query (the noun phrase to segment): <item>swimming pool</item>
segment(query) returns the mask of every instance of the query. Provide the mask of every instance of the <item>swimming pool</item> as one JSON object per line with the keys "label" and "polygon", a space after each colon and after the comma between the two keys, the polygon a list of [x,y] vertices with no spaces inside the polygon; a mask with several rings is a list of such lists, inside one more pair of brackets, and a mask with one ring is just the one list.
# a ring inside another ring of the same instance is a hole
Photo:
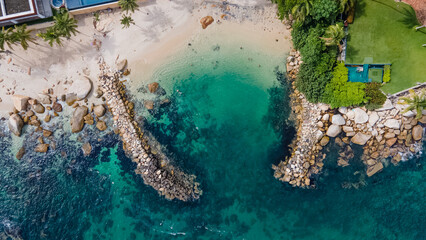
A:
{"label": "swimming pool", "polygon": [[82,8],[87,7],[93,6],[106,3],[116,2],[118,0],[66,0],[66,3],[68,10],[73,10]]}

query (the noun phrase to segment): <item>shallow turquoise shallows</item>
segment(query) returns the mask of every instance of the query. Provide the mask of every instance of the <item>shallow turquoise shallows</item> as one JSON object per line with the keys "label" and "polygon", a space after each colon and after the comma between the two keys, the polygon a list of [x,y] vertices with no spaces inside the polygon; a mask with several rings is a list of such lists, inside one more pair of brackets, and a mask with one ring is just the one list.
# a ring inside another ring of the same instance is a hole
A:
{"label": "shallow turquoise shallows", "polygon": [[[16,161],[3,153],[0,169],[0,234],[6,219],[20,226],[25,239],[70,239],[316,239],[337,239],[348,240],[371,239],[426,239],[426,210],[424,203],[426,196],[426,170],[424,166],[425,156],[413,159],[395,168],[391,163],[381,172],[368,179],[358,157],[362,149],[354,148],[357,155],[348,168],[337,167],[337,149],[331,145],[322,175],[317,178],[318,188],[311,190],[295,189],[274,179],[271,166],[288,154],[288,145],[295,134],[291,121],[287,121],[290,109],[286,81],[280,73],[285,56],[275,57],[238,46],[210,46],[206,49],[200,49],[194,44],[182,54],[159,67],[151,81],[159,81],[166,94],[160,97],[145,93],[146,86],[142,85],[134,97],[140,102],[144,99],[170,99],[172,103],[152,112],[143,111],[141,104],[136,104],[139,114],[148,117],[144,124],[167,149],[169,154],[184,171],[196,174],[204,193],[199,201],[191,203],[164,200],[150,187],[145,186],[139,176],[133,173],[135,166],[123,153],[121,144],[116,140],[107,141],[110,145],[94,149],[95,155],[89,158],[67,156],[63,158],[41,160],[33,159],[31,164]],[[73,169],[71,176],[65,170],[69,168]]]}

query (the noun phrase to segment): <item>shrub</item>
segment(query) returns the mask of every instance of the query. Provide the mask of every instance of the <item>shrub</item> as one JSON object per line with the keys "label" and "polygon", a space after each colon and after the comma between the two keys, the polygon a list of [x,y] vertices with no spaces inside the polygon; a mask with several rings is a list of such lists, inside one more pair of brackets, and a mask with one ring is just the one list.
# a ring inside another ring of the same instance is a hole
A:
{"label": "shrub", "polygon": [[331,22],[336,19],[338,12],[339,7],[337,1],[333,0],[315,0],[312,8],[312,16],[316,21],[320,21]]}
{"label": "shrub", "polygon": [[387,83],[388,82],[391,80],[390,73],[391,75],[390,65],[385,65],[384,68],[383,82]]}
{"label": "shrub", "polygon": [[331,105],[332,108],[342,107],[343,106],[347,107],[361,104],[365,102],[365,84],[361,83],[356,83],[348,82],[348,70],[342,61],[334,68],[332,80],[326,86],[324,94],[323,101]]}
{"label": "shrub", "polygon": [[367,83],[366,85],[365,92],[366,98],[368,101],[366,108],[370,110],[374,110],[374,109],[382,107],[387,98],[380,89],[381,85],[382,84],[376,83]]}
{"label": "shrub", "polygon": [[277,14],[282,21],[285,17],[288,17],[291,10],[297,3],[297,0],[272,0],[272,2],[277,4],[278,8],[278,12]]}

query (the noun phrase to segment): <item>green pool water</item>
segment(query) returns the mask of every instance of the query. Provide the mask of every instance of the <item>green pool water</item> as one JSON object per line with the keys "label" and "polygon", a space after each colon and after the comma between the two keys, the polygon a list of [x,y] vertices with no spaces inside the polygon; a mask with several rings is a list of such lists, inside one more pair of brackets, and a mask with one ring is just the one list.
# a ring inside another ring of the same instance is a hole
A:
{"label": "green pool water", "polygon": [[[355,148],[356,157],[350,161],[350,167],[337,167],[337,148],[330,144],[323,172],[316,180],[319,188],[310,190],[293,188],[274,179],[271,165],[280,161],[288,152],[288,145],[294,136],[292,122],[287,120],[290,112],[287,84],[281,73],[285,56],[272,56],[246,46],[217,44],[199,45],[194,44],[158,68],[151,80],[159,82],[166,94],[160,97],[140,91],[133,91],[134,99],[140,102],[144,99],[169,98],[171,103],[152,112],[143,110],[140,103],[135,105],[139,115],[145,116],[144,128],[150,131],[166,148],[170,157],[188,173],[196,174],[204,193],[199,201],[188,203],[164,200],[150,187],[144,185],[140,176],[134,174],[135,165],[124,155],[121,143],[114,139],[95,144],[92,156],[84,158],[71,141],[58,142],[58,146],[67,146],[68,157],[45,155],[35,158],[17,161],[7,151],[11,144],[5,141],[0,148],[0,235],[4,230],[8,219],[19,226],[24,239],[253,239],[340,239],[344,240],[373,239],[426,239],[426,210],[424,203],[426,193],[424,155],[401,164],[397,167],[387,163],[384,170],[370,178],[365,177],[364,168],[359,159],[362,149]],[[139,87],[144,88],[146,84],[141,82]],[[359,188],[342,188],[349,185]],[[73,169],[69,175],[66,169]]]}

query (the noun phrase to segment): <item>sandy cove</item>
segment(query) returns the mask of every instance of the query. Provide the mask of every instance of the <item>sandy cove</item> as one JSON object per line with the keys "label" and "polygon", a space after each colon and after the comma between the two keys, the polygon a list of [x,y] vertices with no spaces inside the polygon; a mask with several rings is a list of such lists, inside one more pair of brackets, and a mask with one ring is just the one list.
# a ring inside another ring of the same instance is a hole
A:
{"label": "sandy cove", "polygon": [[[122,14],[120,10],[104,11],[100,14],[100,21],[94,26],[92,14],[81,15],[77,16],[79,33],[68,40],[63,41],[64,47],[52,47],[38,39],[37,45],[31,44],[26,52],[17,45],[10,52],[0,54],[0,117],[7,118],[13,109],[11,95],[18,94],[38,99],[40,93],[49,88],[53,89],[53,96],[58,98],[62,95],[68,93],[74,82],[86,76],[92,80],[93,90],[97,88],[98,62],[101,57],[109,65],[113,66],[118,61],[124,58],[129,59],[129,69],[133,72],[128,83],[144,81],[148,83],[154,69],[175,53],[185,47],[196,35],[212,32],[228,33],[230,40],[236,37],[253,45],[269,43],[264,49],[271,49],[271,53],[279,51],[284,54],[290,49],[290,33],[276,16],[276,8],[268,1],[246,1],[235,3],[218,1],[205,4],[201,1],[175,2],[166,1],[149,1],[140,3],[140,9],[131,16],[137,25],[133,25],[128,29],[123,29],[119,20]],[[203,31],[199,22],[201,18],[210,14],[216,21]],[[88,104],[101,104],[99,100],[93,97],[93,91],[87,96]],[[280,40],[277,45],[276,39]]]}

